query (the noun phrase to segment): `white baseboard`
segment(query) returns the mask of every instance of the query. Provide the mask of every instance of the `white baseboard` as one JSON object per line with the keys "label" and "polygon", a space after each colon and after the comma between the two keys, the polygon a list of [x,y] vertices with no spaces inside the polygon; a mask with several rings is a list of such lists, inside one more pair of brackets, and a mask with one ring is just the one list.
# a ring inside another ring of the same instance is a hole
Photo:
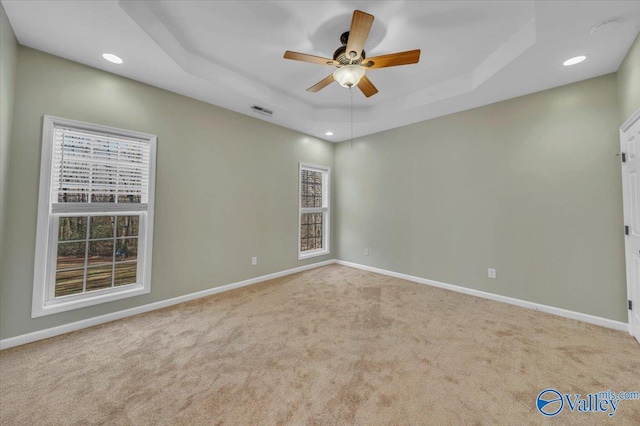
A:
{"label": "white baseboard", "polygon": [[42,330],[5,339],[0,340],[0,350],[2,350],[75,331],[97,325],[170,306],[219,293],[277,278],[315,268],[335,263],[335,260],[329,260],[257,277],[234,283],[197,292],[141,306],[119,311]]}
{"label": "white baseboard", "polygon": [[364,270],[410,281],[483,298],[510,304],[551,314],[621,331],[630,332],[629,328],[627,323],[554,307],[486,292],[455,285],[440,282],[409,275],[386,270],[341,260],[336,260],[335,263],[346,266]]}
{"label": "white baseboard", "polygon": [[612,329],[629,332],[629,328],[627,323],[622,322],[527,301],[427,279],[341,260],[329,260],[266,275],[165,300],[71,323],[18,336],[0,340],[0,350],[6,349],[101,324],[185,302],[242,287],[331,264],[338,264],[406,280],[505,303],[581,321]]}

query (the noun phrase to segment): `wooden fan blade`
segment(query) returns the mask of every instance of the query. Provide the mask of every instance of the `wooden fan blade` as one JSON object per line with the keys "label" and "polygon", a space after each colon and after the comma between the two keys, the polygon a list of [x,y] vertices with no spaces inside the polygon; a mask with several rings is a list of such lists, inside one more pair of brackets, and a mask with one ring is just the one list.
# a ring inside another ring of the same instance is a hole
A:
{"label": "wooden fan blade", "polygon": [[401,52],[365,59],[362,64],[366,69],[373,69],[418,63],[420,56],[420,49],[402,52]]}
{"label": "wooden fan blade", "polygon": [[[345,54],[353,61],[360,58],[366,40],[374,20],[374,16],[358,10],[354,10],[353,16],[350,30]],[[355,56],[351,56],[351,52],[355,52]]]}
{"label": "wooden fan blade", "polygon": [[308,92],[317,92],[330,84],[334,81],[333,74],[329,75],[329,76],[317,83],[313,86],[307,89]]}
{"label": "wooden fan blade", "polygon": [[367,98],[378,93],[378,90],[368,78],[365,74],[361,79],[357,86],[361,91]]}
{"label": "wooden fan blade", "polygon": [[311,63],[322,65],[327,65],[336,66],[340,64],[332,59],[327,58],[290,51],[286,51],[283,58],[287,59],[294,60]]}

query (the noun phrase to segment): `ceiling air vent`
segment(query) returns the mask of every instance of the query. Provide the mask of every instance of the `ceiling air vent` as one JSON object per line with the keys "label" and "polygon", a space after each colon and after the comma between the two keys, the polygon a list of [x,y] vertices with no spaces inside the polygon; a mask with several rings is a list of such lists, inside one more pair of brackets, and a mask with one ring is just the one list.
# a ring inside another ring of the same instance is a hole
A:
{"label": "ceiling air vent", "polygon": [[604,21],[598,24],[593,27],[592,28],[590,32],[592,36],[599,34],[605,33],[613,30],[618,26],[619,22],[615,19],[611,19],[611,20]]}
{"label": "ceiling air vent", "polygon": [[270,110],[259,106],[254,105],[251,108],[253,111],[259,113],[259,114],[271,117],[273,115],[273,111]]}

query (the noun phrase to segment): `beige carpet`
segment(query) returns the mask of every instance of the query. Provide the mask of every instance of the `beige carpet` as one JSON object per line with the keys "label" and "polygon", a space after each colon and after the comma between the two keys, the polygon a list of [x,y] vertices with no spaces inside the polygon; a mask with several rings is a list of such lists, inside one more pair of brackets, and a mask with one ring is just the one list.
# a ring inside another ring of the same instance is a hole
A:
{"label": "beige carpet", "polygon": [[551,387],[565,393],[587,394],[602,391],[640,391],[640,345],[627,334],[537,312],[341,266],[332,265],[12,349],[0,353],[0,417],[2,425],[87,424],[229,424],[415,425],[424,424],[640,424],[640,401],[621,401],[613,418],[601,413],[571,413],[567,407],[556,417],[547,420],[536,409],[536,399],[541,390]]}

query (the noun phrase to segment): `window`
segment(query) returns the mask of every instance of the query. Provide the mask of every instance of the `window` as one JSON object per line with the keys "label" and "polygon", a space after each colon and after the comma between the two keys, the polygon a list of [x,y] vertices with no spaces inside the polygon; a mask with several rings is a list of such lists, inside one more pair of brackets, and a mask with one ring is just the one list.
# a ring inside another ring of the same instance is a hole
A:
{"label": "window", "polygon": [[150,291],[151,254],[152,245],[156,136],[52,117],[44,116],[33,299],[32,318],[147,293]]}
{"label": "window", "polygon": [[329,253],[329,182],[330,168],[300,162],[299,177],[300,182],[299,203],[299,243],[298,258],[302,259]]}

